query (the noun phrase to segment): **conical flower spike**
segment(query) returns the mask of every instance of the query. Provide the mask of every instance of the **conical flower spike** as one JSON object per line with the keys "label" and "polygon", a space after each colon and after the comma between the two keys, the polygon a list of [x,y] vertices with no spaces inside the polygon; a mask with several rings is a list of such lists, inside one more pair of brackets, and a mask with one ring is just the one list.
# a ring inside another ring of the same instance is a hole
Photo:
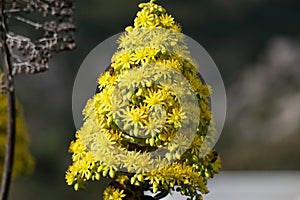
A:
{"label": "conical flower spike", "polygon": [[100,75],[98,81],[99,93],[97,93],[88,101],[84,110],[85,121],[81,129],[76,132],[76,140],[71,143],[70,150],[72,154],[73,163],[69,168],[66,175],[67,184],[74,185],[76,190],[84,187],[88,180],[101,180],[101,176],[111,179],[111,183],[104,192],[104,199],[146,199],[143,191],[150,190],[157,195],[156,199],[164,196],[176,189],[191,199],[199,199],[209,191],[206,187],[207,179],[212,178],[214,174],[219,172],[220,166],[220,159],[215,151],[210,151],[207,155],[202,155],[204,139],[209,131],[214,132],[212,114],[210,108],[210,88],[202,79],[191,56],[180,27],[173,17],[167,13],[163,7],[151,1],[138,5],[141,9],[137,14],[133,25],[126,28],[124,33],[118,40],[119,46],[111,60],[111,65],[108,70]]}

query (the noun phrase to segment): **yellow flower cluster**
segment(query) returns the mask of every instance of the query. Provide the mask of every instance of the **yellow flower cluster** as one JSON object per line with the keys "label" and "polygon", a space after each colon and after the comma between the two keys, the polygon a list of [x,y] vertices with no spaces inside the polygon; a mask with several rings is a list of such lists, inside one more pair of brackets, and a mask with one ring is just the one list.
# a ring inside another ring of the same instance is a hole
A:
{"label": "yellow flower cluster", "polygon": [[[34,160],[29,150],[29,140],[26,126],[23,115],[21,106],[18,101],[17,104],[16,131],[16,146],[14,160],[13,176],[22,176],[27,175],[33,171],[34,165]],[[4,151],[6,143],[7,117],[7,99],[5,94],[0,94],[0,147],[1,151],[0,152],[0,179],[2,175],[4,161],[4,155],[5,151]]]}
{"label": "yellow flower cluster", "polygon": [[[154,1],[149,2],[151,3],[141,3],[139,6],[142,10],[138,12],[136,17],[134,21],[134,28],[149,28],[158,27],[176,30],[177,31],[181,31],[180,25],[176,23],[171,15],[167,14],[165,9],[161,6],[153,3]],[[126,31],[127,30],[133,28],[132,27],[127,27]]]}
{"label": "yellow flower cluster", "polygon": [[[110,70],[105,72],[99,76],[98,85],[100,92],[88,101],[83,112],[85,121],[81,129],[76,132],[76,140],[71,143],[70,147],[73,163],[66,172],[66,180],[69,185],[74,185],[75,190],[85,187],[87,180],[99,180],[102,176],[107,177],[118,183],[120,188],[109,186],[104,193],[104,199],[120,199],[132,196],[130,188],[150,189],[155,193],[163,190],[170,192],[176,188],[183,194],[192,199],[202,199],[201,193],[207,193],[206,183],[208,178],[212,178],[214,174],[219,172],[220,166],[220,159],[214,150],[203,157],[199,155],[203,149],[203,143],[208,131],[214,132],[212,116],[210,109],[210,88],[202,80],[196,68],[196,64],[191,57],[179,25],[175,22],[173,17],[168,14],[164,8],[151,1],[140,5],[141,10],[137,13],[133,27],[127,27],[125,32],[119,39],[119,48],[112,58]],[[213,144],[213,136],[210,137]]]}

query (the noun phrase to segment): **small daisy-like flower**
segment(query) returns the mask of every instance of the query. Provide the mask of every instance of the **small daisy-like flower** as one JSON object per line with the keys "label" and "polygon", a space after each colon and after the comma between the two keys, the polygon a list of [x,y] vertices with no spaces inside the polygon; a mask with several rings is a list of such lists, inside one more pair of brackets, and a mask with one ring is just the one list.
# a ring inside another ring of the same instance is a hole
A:
{"label": "small daisy-like flower", "polygon": [[[117,42],[120,44],[127,42],[128,38],[128,37],[127,33],[122,34],[118,39]],[[125,32],[126,30],[127,32],[132,30],[133,27],[129,26],[125,28]]]}
{"label": "small daisy-like flower", "polygon": [[126,195],[124,194],[124,190],[121,190],[117,188],[115,188],[112,186],[108,186],[104,191],[104,200],[122,200]]}
{"label": "small daisy-like flower", "polygon": [[75,162],[73,165],[69,166],[68,170],[67,171],[66,176],[65,176],[67,184],[70,185],[74,184],[74,182],[75,182],[77,178],[78,172],[80,169],[77,164],[77,161],[75,165]]}
{"label": "small daisy-like flower", "polygon": [[[94,155],[95,159],[102,161],[105,159],[107,151],[108,152],[113,153],[115,149],[113,145],[115,144],[109,140],[111,139],[109,133],[108,133],[109,131],[104,129],[104,130],[98,133],[94,134],[90,140],[90,148],[93,149],[89,151]],[[110,156],[111,154],[107,155]]]}
{"label": "small daisy-like flower", "polygon": [[176,134],[172,140],[168,145],[167,147],[170,152],[166,157],[168,158],[168,160],[176,159],[180,159],[180,156],[184,154],[187,150],[189,147],[191,143],[191,140],[187,133],[185,133],[179,132],[181,133],[176,133]]}
{"label": "small daisy-like flower", "polygon": [[175,24],[171,27],[172,29],[173,30],[177,32],[181,32],[182,30],[181,26],[179,24]]}
{"label": "small daisy-like flower", "polygon": [[155,59],[155,57],[159,51],[157,48],[146,48],[146,49],[148,56],[149,59],[154,61]]}
{"label": "small daisy-like flower", "polygon": [[171,60],[162,60],[162,64],[163,66],[172,68],[177,70],[180,71],[182,70],[182,68],[178,60],[174,59],[169,59]]}
{"label": "small daisy-like flower", "polygon": [[191,153],[196,155],[199,154],[203,141],[199,135],[196,135],[194,138],[194,139],[190,146]]}
{"label": "small daisy-like flower", "polygon": [[86,149],[84,145],[82,144],[81,140],[77,140],[77,142],[71,142],[70,146],[69,151],[73,153],[72,159],[74,160],[72,161],[76,161],[81,160],[81,159],[86,153]]}
{"label": "small daisy-like flower", "polygon": [[138,170],[137,158],[138,160],[137,154],[139,154],[139,153],[131,151],[129,152],[128,152],[122,156],[123,163],[123,167],[125,167],[128,171],[128,172],[132,173],[136,172],[137,168]]}
{"label": "small daisy-like flower", "polygon": [[163,105],[166,98],[164,93],[160,90],[155,91],[150,89],[148,89],[148,96],[145,97],[144,102],[149,107],[156,105],[156,104]]}
{"label": "small daisy-like flower", "polygon": [[131,107],[133,108],[126,107],[128,108],[124,111],[122,112],[125,114],[121,114],[121,110],[119,113],[120,116],[125,125],[124,128],[126,130],[133,125],[142,127],[145,122],[146,122],[147,114],[147,109],[143,106],[139,107]]}
{"label": "small daisy-like flower", "polygon": [[134,21],[134,26],[137,27],[155,27],[155,19],[154,21],[155,17],[153,13],[152,15],[149,11],[144,10],[137,12],[137,16]]}
{"label": "small daisy-like flower", "polygon": [[163,14],[159,17],[160,21],[160,23],[164,26],[169,27],[173,25],[174,23],[174,19],[170,14],[169,16],[166,12],[165,14]]}
{"label": "small daisy-like flower", "polygon": [[168,115],[167,122],[171,124],[174,124],[174,128],[180,128],[181,126],[181,120],[186,118],[185,113],[183,113],[181,109],[173,108],[171,113],[168,113]]}
{"label": "small daisy-like flower", "polygon": [[150,83],[149,78],[149,74],[145,73],[147,72],[142,69],[144,68],[139,68],[135,70],[134,71],[131,75],[131,80],[132,78],[131,85],[136,88],[140,87],[144,87],[148,85]]}
{"label": "small daisy-like flower", "polygon": [[135,53],[133,55],[133,60],[134,60],[136,64],[141,64],[143,65],[147,63],[148,61],[148,52],[147,50],[143,48],[144,49],[139,49],[135,50]]}
{"label": "small daisy-like flower", "polygon": [[94,102],[93,100],[94,107],[96,111],[96,113],[101,114],[110,110],[111,108],[111,99],[113,91],[114,90],[113,87],[109,87],[109,86],[103,89],[101,93],[97,93],[94,97]]}
{"label": "small daisy-like flower", "polygon": [[[112,171],[117,170],[120,165],[120,154],[119,156],[116,152],[112,151],[110,152],[106,152],[106,155],[101,159],[103,159],[102,161],[107,167],[108,169],[109,167],[109,171]],[[112,176],[111,178],[113,178]]]}
{"label": "small daisy-like flower", "polygon": [[151,34],[153,34],[152,39],[150,44],[149,44],[152,49],[158,49],[162,51],[162,52],[166,52],[168,48],[165,46],[167,46],[167,42],[165,42],[169,39],[165,37],[161,37],[163,36],[159,35],[160,31],[155,31]]}
{"label": "small daisy-like flower", "polygon": [[154,136],[160,132],[161,132],[162,129],[164,124],[164,120],[158,119],[148,119],[150,120],[145,123],[145,127],[146,131],[145,132],[145,136]]}
{"label": "small daisy-like flower", "polygon": [[[122,91],[122,90],[126,91],[127,94],[129,90],[133,92],[132,90],[141,87],[143,87],[149,84],[150,83],[149,78],[150,73],[149,75],[146,70],[145,72],[143,69],[145,68],[136,68],[129,71],[130,72],[125,72],[119,77],[117,87],[118,87],[118,91]],[[132,95],[131,93],[130,95]]]}
{"label": "small daisy-like flower", "polygon": [[77,162],[78,172],[80,175],[82,179],[90,180],[89,179],[91,178],[92,174],[91,169],[92,171],[92,166],[94,165],[93,160],[93,158],[91,154],[89,153],[87,153],[85,157],[84,157],[80,160]]}
{"label": "small daisy-like flower", "polygon": [[134,64],[134,62],[133,57],[131,53],[129,52],[123,52],[119,55],[120,56],[116,58],[112,64],[112,67],[114,67],[114,70],[124,70],[129,69],[132,67],[130,66]]}
{"label": "small daisy-like flower", "polygon": [[149,182],[149,184],[153,185],[153,193],[156,193],[158,190],[158,186],[160,182],[161,177],[159,176],[159,172],[156,171],[158,170],[153,170],[149,173],[147,173],[145,180],[148,180]]}
{"label": "small daisy-like flower", "polygon": [[111,76],[109,71],[103,73],[99,76],[98,81],[99,87],[100,89],[105,87],[106,85],[110,85],[114,84],[117,78],[115,77],[117,76]]}
{"label": "small daisy-like flower", "polygon": [[171,68],[165,67],[162,63],[161,65],[162,61],[158,61],[158,63],[154,68],[156,72],[154,75],[154,80],[158,81],[160,83],[164,83],[162,84],[167,86],[165,87],[171,87],[172,83],[172,74],[173,74],[171,70],[169,69]]}

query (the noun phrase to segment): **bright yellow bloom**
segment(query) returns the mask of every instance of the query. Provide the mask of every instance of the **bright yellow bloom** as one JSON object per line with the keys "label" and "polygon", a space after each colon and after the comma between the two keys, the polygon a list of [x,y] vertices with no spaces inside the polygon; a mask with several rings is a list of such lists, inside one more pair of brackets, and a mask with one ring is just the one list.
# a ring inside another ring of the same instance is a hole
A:
{"label": "bright yellow bloom", "polygon": [[144,107],[139,108],[137,107],[138,108],[131,107],[133,108],[128,109],[130,108],[127,109],[126,114],[124,118],[124,120],[125,120],[127,124],[132,124],[130,123],[138,124],[142,126],[145,121],[147,117],[146,110]]}
{"label": "bright yellow bloom", "polygon": [[[73,183],[75,190],[85,187],[84,183],[89,180],[99,180],[101,176],[109,178],[118,185],[118,189],[112,186],[107,187],[104,193],[104,200],[122,200],[125,196],[123,188],[134,187],[140,188],[147,186],[152,187],[154,193],[163,190],[170,191],[177,187],[185,195],[192,199],[199,199],[201,195],[208,192],[206,186],[207,180],[220,170],[220,159],[210,152],[207,156],[200,157],[200,153],[207,151],[206,147],[201,148],[207,132],[215,133],[210,106],[210,93],[207,85],[203,83],[197,70],[196,64],[191,57],[183,34],[180,34],[181,29],[172,16],[167,13],[165,9],[158,5],[153,0],[148,3],[139,4],[140,9],[134,21],[134,26],[127,27],[125,32],[118,40],[119,46],[117,51],[111,59],[111,66],[115,73],[105,72],[97,79],[101,91],[88,101],[83,113],[85,121],[81,129],[77,131],[75,141],[71,143],[70,150],[73,154],[73,165],[69,167],[66,176],[66,180],[69,185]],[[126,191],[127,199],[131,198],[130,193]],[[207,138],[212,142],[213,138]]]}
{"label": "bright yellow bloom", "polygon": [[134,64],[133,55],[132,56],[131,52],[122,52],[116,59],[112,64],[112,66],[116,71],[119,70],[123,70],[130,69],[132,64]]}
{"label": "bright yellow bloom", "polygon": [[186,118],[185,113],[183,113],[181,109],[174,109],[176,108],[172,109],[172,113],[168,113],[168,115],[167,122],[171,124],[174,124],[174,128],[180,128],[181,126],[181,120]]}
{"label": "bright yellow bloom", "polygon": [[98,82],[100,89],[106,86],[106,85],[110,85],[114,84],[116,80],[116,76],[111,76],[109,71],[105,71],[107,72],[101,73],[103,74],[99,76],[98,81]]}
{"label": "bright yellow bloom", "polygon": [[128,172],[132,173],[137,172],[135,171],[139,169],[138,167],[137,158],[138,160],[137,153],[132,151],[126,154],[126,156],[122,157],[124,164],[124,168],[125,166],[128,170]]}
{"label": "bright yellow bloom", "polygon": [[149,107],[153,106],[157,104],[161,105],[165,103],[164,102],[166,98],[164,95],[164,94],[161,90],[155,91],[148,89],[148,93],[150,93],[146,97],[144,101],[148,107]]}
{"label": "bright yellow bloom", "polygon": [[195,155],[199,154],[200,150],[201,147],[203,142],[200,136],[198,135],[196,135],[190,147],[192,154],[197,154]]}
{"label": "bright yellow bloom", "polygon": [[148,54],[148,58],[152,60],[155,60],[155,57],[159,51],[158,49],[154,48],[148,48],[144,49],[146,50]]}
{"label": "bright yellow bloom", "polygon": [[158,18],[160,19],[160,23],[164,26],[169,27],[167,26],[172,26],[174,23],[174,19],[170,14],[169,16],[166,12],[165,14],[163,14]]}
{"label": "bright yellow bloom", "polygon": [[150,13],[149,11],[144,10],[137,12],[137,16],[134,21],[134,26],[137,27],[154,27],[156,26],[155,19],[155,15]]}
{"label": "bright yellow bloom", "polygon": [[105,189],[104,194],[104,200],[122,200],[126,195],[124,194],[124,190],[121,190],[117,188],[112,187],[114,186],[109,186]]}
{"label": "bright yellow bloom", "polygon": [[160,116],[160,118],[148,119],[150,120],[145,123],[146,132],[145,130],[145,136],[152,136],[152,137],[161,132],[162,129],[165,123],[165,116]]}
{"label": "bright yellow bloom", "polygon": [[84,145],[82,144],[81,140],[76,141],[78,142],[71,142],[70,146],[69,151],[73,153],[72,158],[73,161],[78,161],[82,159],[82,157],[84,157],[86,153],[86,149]]}
{"label": "bright yellow bloom", "polygon": [[143,65],[147,63],[148,61],[148,51],[145,49],[137,49],[133,55],[133,59],[135,62],[135,64],[139,64]]}

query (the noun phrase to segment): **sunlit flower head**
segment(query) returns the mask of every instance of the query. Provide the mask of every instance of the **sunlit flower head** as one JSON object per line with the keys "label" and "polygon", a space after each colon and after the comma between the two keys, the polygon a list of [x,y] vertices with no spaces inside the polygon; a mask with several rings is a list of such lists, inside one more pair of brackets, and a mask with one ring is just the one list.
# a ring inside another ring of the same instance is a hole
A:
{"label": "sunlit flower head", "polygon": [[[176,188],[184,195],[191,199],[200,199],[201,195],[208,192],[206,186],[208,178],[212,178],[214,174],[219,172],[220,166],[220,158],[211,151],[201,157],[202,151],[207,150],[202,145],[208,131],[215,132],[210,105],[210,90],[208,85],[202,81],[191,56],[180,27],[173,17],[167,13],[163,7],[156,4],[152,1],[139,4],[141,10],[137,13],[133,26],[128,26],[118,41],[119,45],[117,50],[111,59],[111,65],[108,71],[101,74],[98,79],[99,91],[89,100],[83,112],[84,122],[80,130],[76,131],[76,139],[71,143],[70,148],[73,163],[68,169],[65,177],[68,185],[74,185],[75,191],[84,188],[88,180],[97,181],[104,177],[110,179],[112,183],[104,190],[104,200],[135,199],[135,190],[151,190],[155,193],[162,191],[171,191]],[[212,143],[213,139],[207,138]]]}

